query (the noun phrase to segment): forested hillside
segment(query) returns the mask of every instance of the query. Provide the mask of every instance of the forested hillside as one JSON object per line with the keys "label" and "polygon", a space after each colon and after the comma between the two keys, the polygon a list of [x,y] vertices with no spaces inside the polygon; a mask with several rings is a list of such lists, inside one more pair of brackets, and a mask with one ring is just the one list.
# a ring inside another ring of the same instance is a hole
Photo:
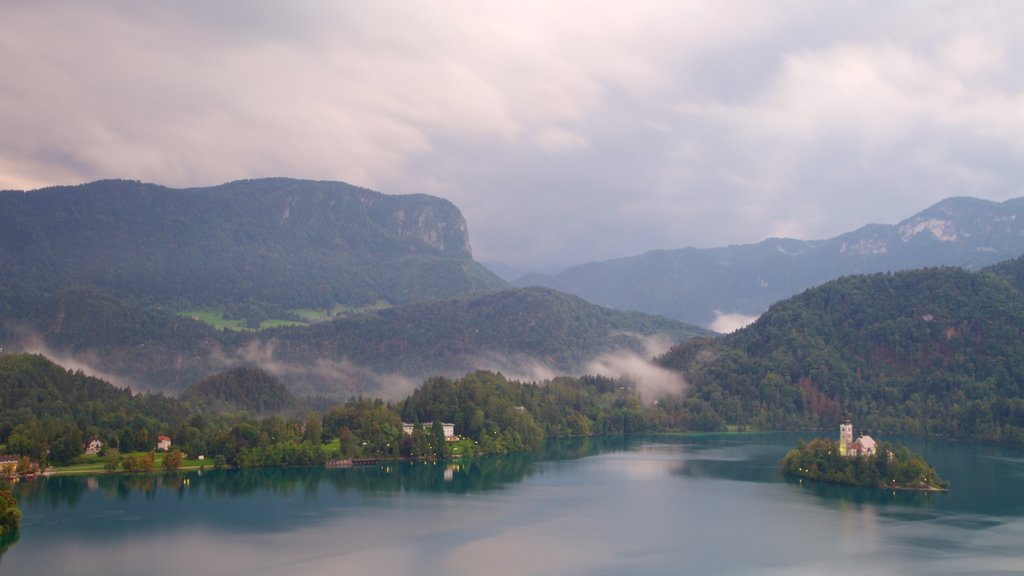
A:
{"label": "forested hillside", "polygon": [[[664,365],[681,371],[693,388],[687,403],[690,429],[719,429],[730,424],[770,429],[830,427],[848,410],[863,428],[882,432],[937,435],[1024,443],[1024,294],[993,272],[970,273],[953,267],[841,278],[772,306],[754,325],[719,339],[696,339],[678,346],[660,359]],[[999,267],[1006,276],[1023,264],[1019,261]]]}
{"label": "forested hillside", "polygon": [[613,310],[591,304],[577,297],[547,289],[532,288],[493,292],[437,302],[412,304],[303,328],[284,328],[261,333],[261,341],[273,346],[275,357],[289,362],[308,363],[320,358],[345,358],[378,371],[389,371],[409,375],[457,375],[482,367],[515,371],[530,363],[540,363],[559,373],[576,373],[599,354],[618,349],[643,350],[642,336],[660,335],[677,342],[709,332],[705,330],[661,317]]}
{"label": "forested hillside", "polygon": [[369,305],[380,300],[395,304],[449,297],[506,285],[472,259],[465,219],[451,202],[425,195],[389,196],[337,182],[277,179],[239,181],[208,188],[176,189],[130,181],[111,180],[24,192],[0,191],[0,289],[33,296],[81,286],[95,286],[120,298],[147,305],[162,304],[180,308],[218,306],[249,301],[289,308]]}
{"label": "forested hillside", "polygon": [[14,306],[10,317],[0,320],[0,340],[10,350],[42,351],[80,361],[137,389],[176,393],[206,377],[235,366],[262,366],[277,376],[294,392],[345,398],[352,393],[379,394],[385,381],[397,375],[415,382],[433,375],[455,376],[480,368],[515,370],[527,365],[543,365],[558,373],[574,373],[599,354],[618,349],[643,350],[642,337],[659,335],[677,342],[708,331],[663,318],[597,307],[573,296],[546,289],[525,289],[488,292],[454,299],[407,305],[358,314],[308,326],[249,332],[217,331],[203,324],[165,311],[128,304],[93,289],[66,290],[26,307]]}
{"label": "forested hillside", "polygon": [[102,380],[64,369],[41,355],[0,355],[0,443],[6,444],[8,452],[59,463],[66,463],[82,452],[82,444],[95,436],[128,450],[151,450],[157,435],[181,425],[187,417],[187,410],[177,400],[160,395],[132,394],[129,390],[117,388]]}
{"label": "forested hillside", "polygon": [[200,413],[245,412],[261,415],[280,413],[296,408],[298,404],[296,398],[280,379],[258,368],[248,367],[239,367],[215,374],[190,386],[181,393],[180,398],[192,411]]}

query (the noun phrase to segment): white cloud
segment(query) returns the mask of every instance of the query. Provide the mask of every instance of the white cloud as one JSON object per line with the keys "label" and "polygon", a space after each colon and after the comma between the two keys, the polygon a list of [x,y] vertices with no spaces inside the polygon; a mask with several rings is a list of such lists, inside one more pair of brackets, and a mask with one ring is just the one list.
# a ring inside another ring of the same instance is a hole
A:
{"label": "white cloud", "polygon": [[136,178],[179,187],[272,175],[341,180],[391,193],[428,192],[452,199],[467,215],[478,255],[523,267],[565,265],[665,248],[757,241],[769,235],[820,237],[837,234],[871,221],[896,221],[946,196],[966,193],[999,200],[1019,194],[1024,121],[1024,6],[1011,2],[933,5],[906,0],[875,7],[856,2],[637,2],[605,6],[574,0],[549,3],[409,2],[220,2],[72,4],[44,0],[0,4],[0,55],[6,68],[0,82],[0,188],[28,188],[108,177]]}

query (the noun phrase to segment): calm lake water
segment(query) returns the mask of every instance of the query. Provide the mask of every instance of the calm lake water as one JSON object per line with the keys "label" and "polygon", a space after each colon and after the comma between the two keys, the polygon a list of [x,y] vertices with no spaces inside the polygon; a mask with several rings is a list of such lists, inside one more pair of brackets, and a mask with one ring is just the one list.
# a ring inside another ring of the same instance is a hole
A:
{"label": "calm lake water", "polygon": [[542,453],[477,459],[470,462],[398,464],[347,470],[287,469],[87,478],[58,478],[18,484],[15,491],[24,515],[20,538],[0,558],[1,574],[150,575],[247,575],[424,574],[429,575],[584,574],[1024,574],[1024,450],[897,438],[930,461],[953,486],[949,494],[894,493],[787,481],[778,474],[777,461],[800,438],[811,439],[812,433],[578,440],[550,444]]}

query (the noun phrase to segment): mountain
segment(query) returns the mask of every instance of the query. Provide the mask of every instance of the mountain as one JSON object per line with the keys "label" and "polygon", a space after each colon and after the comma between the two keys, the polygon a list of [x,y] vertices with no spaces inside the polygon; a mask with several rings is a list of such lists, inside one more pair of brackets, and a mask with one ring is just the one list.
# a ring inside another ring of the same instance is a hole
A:
{"label": "mountain", "polygon": [[289,308],[368,305],[382,300],[395,305],[505,287],[506,283],[473,260],[465,221],[457,208],[448,201],[424,195],[390,196],[342,183],[277,178],[239,181],[206,188],[175,189],[132,181],[110,180],[24,192],[0,191],[0,288],[25,294],[50,294],[70,287],[93,286],[136,303],[199,307],[253,301]]}
{"label": "mountain", "polygon": [[259,415],[282,412],[297,407],[297,400],[280,379],[258,368],[238,367],[212,375],[190,386],[181,393],[180,400],[195,411],[200,413],[247,412]]}
{"label": "mountain", "polygon": [[0,339],[10,351],[41,352],[67,366],[81,366],[116,384],[144,390],[177,392],[202,379],[234,366],[256,366],[281,379],[293,392],[346,398],[353,393],[403,395],[430,375],[460,375],[478,368],[532,374],[543,369],[546,376],[579,371],[601,353],[626,349],[651,357],[645,338],[659,336],[675,343],[709,331],[661,317],[604,308],[550,289],[532,288],[484,292],[441,301],[407,304],[300,327],[278,328],[252,333],[215,330],[199,322],[158,309],[131,304],[94,289],[71,289],[40,300],[14,317],[0,318]]}
{"label": "mountain", "polygon": [[695,336],[709,334],[706,330],[665,318],[640,313],[619,311],[594,305],[578,297],[544,288],[525,288],[470,295],[445,301],[411,304],[302,328],[282,328],[261,333],[261,344],[274,352],[274,358],[309,366],[325,358],[344,358],[376,372],[418,376],[427,374],[458,375],[480,368],[516,373],[521,376],[530,376],[529,371],[542,368],[552,375],[580,372],[592,360],[601,354],[624,349],[640,354],[646,352],[644,337],[660,336],[671,342],[679,342]]}
{"label": "mountain", "polygon": [[1024,260],[1019,259],[990,270],[971,272],[952,267],[844,277],[773,305],[752,325],[719,339],[694,339],[672,349],[658,361],[680,372],[693,387],[686,403],[690,429],[720,429],[730,424],[768,429],[832,427],[846,411],[867,429],[887,434],[900,433],[957,437],[1024,444],[1024,286],[1006,279],[1024,276]]}
{"label": "mountain", "polygon": [[828,240],[769,239],[759,243],[716,248],[654,251],[638,256],[575,266],[553,276],[531,275],[516,280],[516,286],[540,285],[575,294],[595,303],[616,308],[657,314],[700,325],[711,326],[720,314],[761,315],[772,303],[839,276],[936,266],[957,266],[972,271],[1024,253],[1024,197],[1000,203],[971,198],[950,198],[896,225],[870,225]]}

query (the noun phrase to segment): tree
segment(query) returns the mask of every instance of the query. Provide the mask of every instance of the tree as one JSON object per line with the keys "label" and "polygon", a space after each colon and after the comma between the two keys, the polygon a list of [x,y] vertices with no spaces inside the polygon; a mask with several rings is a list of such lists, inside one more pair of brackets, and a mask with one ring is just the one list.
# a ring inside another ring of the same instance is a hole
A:
{"label": "tree", "polygon": [[22,514],[12,493],[9,485],[4,480],[0,486],[0,537],[7,537],[17,532],[19,528]]}
{"label": "tree", "polygon": [[121,461],[121,456],[120,451],[116,448],[107,448],[104,452],[103,458],[104,462],[104,467],[106,471],[111,472],[116,471]]}
{"label": "tree", "polygon": [[411,454],[413,457],[420,458],[426,457],[430,455],[429,438],[422,425],[418,422],[416,422],[413,429],[412,435],[412,445]]}
{"label": "tree", "polygon": [[176,448],[166,454],[164,458],[164,468],[169,471],[173,471],[177,470],[181,467],[183,460],[183,453],[180,449]]}
{"label": "tree", "polygon": [[447,457],[447,444],[442,422],[435,419],[432,424],[432,445],[434,453],[437,457],[442,459]]}
{"label": "tree", "polygon": [[321,417],[319,413],[313,410],[309,415],[306,421],[304,439],[317,447],[322,441],[323,429]]}

